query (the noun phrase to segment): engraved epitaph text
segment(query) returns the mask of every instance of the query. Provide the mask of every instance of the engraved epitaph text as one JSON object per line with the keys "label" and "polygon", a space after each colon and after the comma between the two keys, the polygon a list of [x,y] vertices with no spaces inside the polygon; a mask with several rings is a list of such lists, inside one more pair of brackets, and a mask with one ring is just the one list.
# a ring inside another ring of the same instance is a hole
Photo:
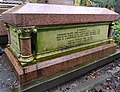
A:
{"label": "engraved epitaph text", "polygon": [[69,48],[77,46],[81,46],[82,45],[91,43],[104,40],[108,39],[108,25],[93,25],[91,26],[80,27],[74,28],[68,28],[62,29],[64,28],[60,29],[61,28],[57,29],[49,30],[50,31],[46,30],[43,31],[39,30],[37,34],[37,49],[38,53],[42,53],[46,52],[51,51]]}

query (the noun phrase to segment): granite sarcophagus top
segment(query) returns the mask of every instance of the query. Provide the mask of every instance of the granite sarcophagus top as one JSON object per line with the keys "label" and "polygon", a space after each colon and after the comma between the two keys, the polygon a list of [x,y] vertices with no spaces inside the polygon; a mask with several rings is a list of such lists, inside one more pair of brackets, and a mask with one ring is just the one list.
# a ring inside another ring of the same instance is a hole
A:
{"label": "granite sarcophagus top", "polygon": [[24,5],[18,6],[7,11],[2,14],[2,19],[6,22],[16,26],[31,26],[48,25],[65,24],[89,23],[94,22],[104,22],[113,21],[118,19],[118,14],[114,12],[104,8],[85,7],[69,6],[57,5],[39,4],[28,4]]}
{"label": "granite sarcophagus top", "polygon": [[[68,68],[81,64],[92,61],[96,59],[100,58],[115,52],[116,50],[116,44],[114,44],[114,42],[112,38],[112,22],[117,20],[120,16],[118,14],[112,11],[105,8],[86,7],[80,6],[82,7],[72,6],[59,5],[37,4],[27,4],[23,5],[17,6],[3,13],[2,14],[2,18],[4,21],[7,27],[9,35],[9,40],[8,45],[10,50],[7,50],[6,52],[11,61],[15,68],[18,73],[20,80],[22,80],[21,84],[27,81],[22,79],[25,76],[22,76],[24,72],[22,71],[21,66],[25,67],[29,70],[25,73],[31,74],[34,75],[34,76],[28,79],[28,81],[39,77],[47,76],[49,75]],[[36,71],[37,69],[37,73],[40,69],[41,75],[36,75]],[[16,65],[16,62],[20,62],[18,63]],[[36,65],[38,66],[36,70],[36,66]],[[18,64],[20,63],[21,65]]]}

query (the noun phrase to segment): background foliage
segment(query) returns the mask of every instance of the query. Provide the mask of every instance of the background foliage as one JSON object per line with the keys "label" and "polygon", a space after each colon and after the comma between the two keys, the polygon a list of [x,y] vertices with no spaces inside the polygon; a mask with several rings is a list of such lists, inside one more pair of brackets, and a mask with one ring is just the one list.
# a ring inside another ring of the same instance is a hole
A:
{"label": "background foliage", "polygon": [[113,9],[114,8],[116,4],[116,0],[75,0],[75,5],[80,6],[90,6],[101,7],[105,7],[111,9]]}
{"label": "background foliage", "polygon": [[120,46],[120,22],[118,21],[119,22],[115,22],[114,25],[114,31],[113,35],[115,39],[115,42],[119,44]]}

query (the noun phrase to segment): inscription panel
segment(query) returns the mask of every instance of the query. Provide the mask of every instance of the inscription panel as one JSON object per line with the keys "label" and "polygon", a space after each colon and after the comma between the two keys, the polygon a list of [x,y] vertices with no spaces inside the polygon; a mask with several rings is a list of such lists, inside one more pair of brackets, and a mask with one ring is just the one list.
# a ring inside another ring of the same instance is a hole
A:
{"label": "inscription panel", "polygon": [[90,43],[99,41],[108,39],[108,25],[98,25],[96,26],[81,27],[73,28],[64,29],[62,28],[60,29],[46,30],[45,31],[39,30],[37,34],[37,49],[38,53],[43,53],[49,51],[60,50],[77,46],[82,46],[80,45],[88,44]]}
{"label": "inscription panel", "polygon": [[18,34],[15,32],[15,27],[11,26],[10,27],[10,43],[11,41],[10,46],[11,44],[12,48],[15,52],[15,53],[19,53],[20,51],[20,47]]}

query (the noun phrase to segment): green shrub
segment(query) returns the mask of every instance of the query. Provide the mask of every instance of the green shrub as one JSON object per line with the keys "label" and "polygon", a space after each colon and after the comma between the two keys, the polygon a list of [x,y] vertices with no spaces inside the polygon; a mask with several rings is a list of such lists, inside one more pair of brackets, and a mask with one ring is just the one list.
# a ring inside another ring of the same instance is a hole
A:
{"label": "green shrub", "polygon": [[111,9],[113,9],[115,7],[116,1],[117,0],[92,0],[93,4],[93,6],[100,7],[105,7]]}
{"label": "green shrub", "polygon": [[115,22],[114,25],[114,35],[113,33],[115,40],[115,42],[119,44],[120,46],[120,22]]}

